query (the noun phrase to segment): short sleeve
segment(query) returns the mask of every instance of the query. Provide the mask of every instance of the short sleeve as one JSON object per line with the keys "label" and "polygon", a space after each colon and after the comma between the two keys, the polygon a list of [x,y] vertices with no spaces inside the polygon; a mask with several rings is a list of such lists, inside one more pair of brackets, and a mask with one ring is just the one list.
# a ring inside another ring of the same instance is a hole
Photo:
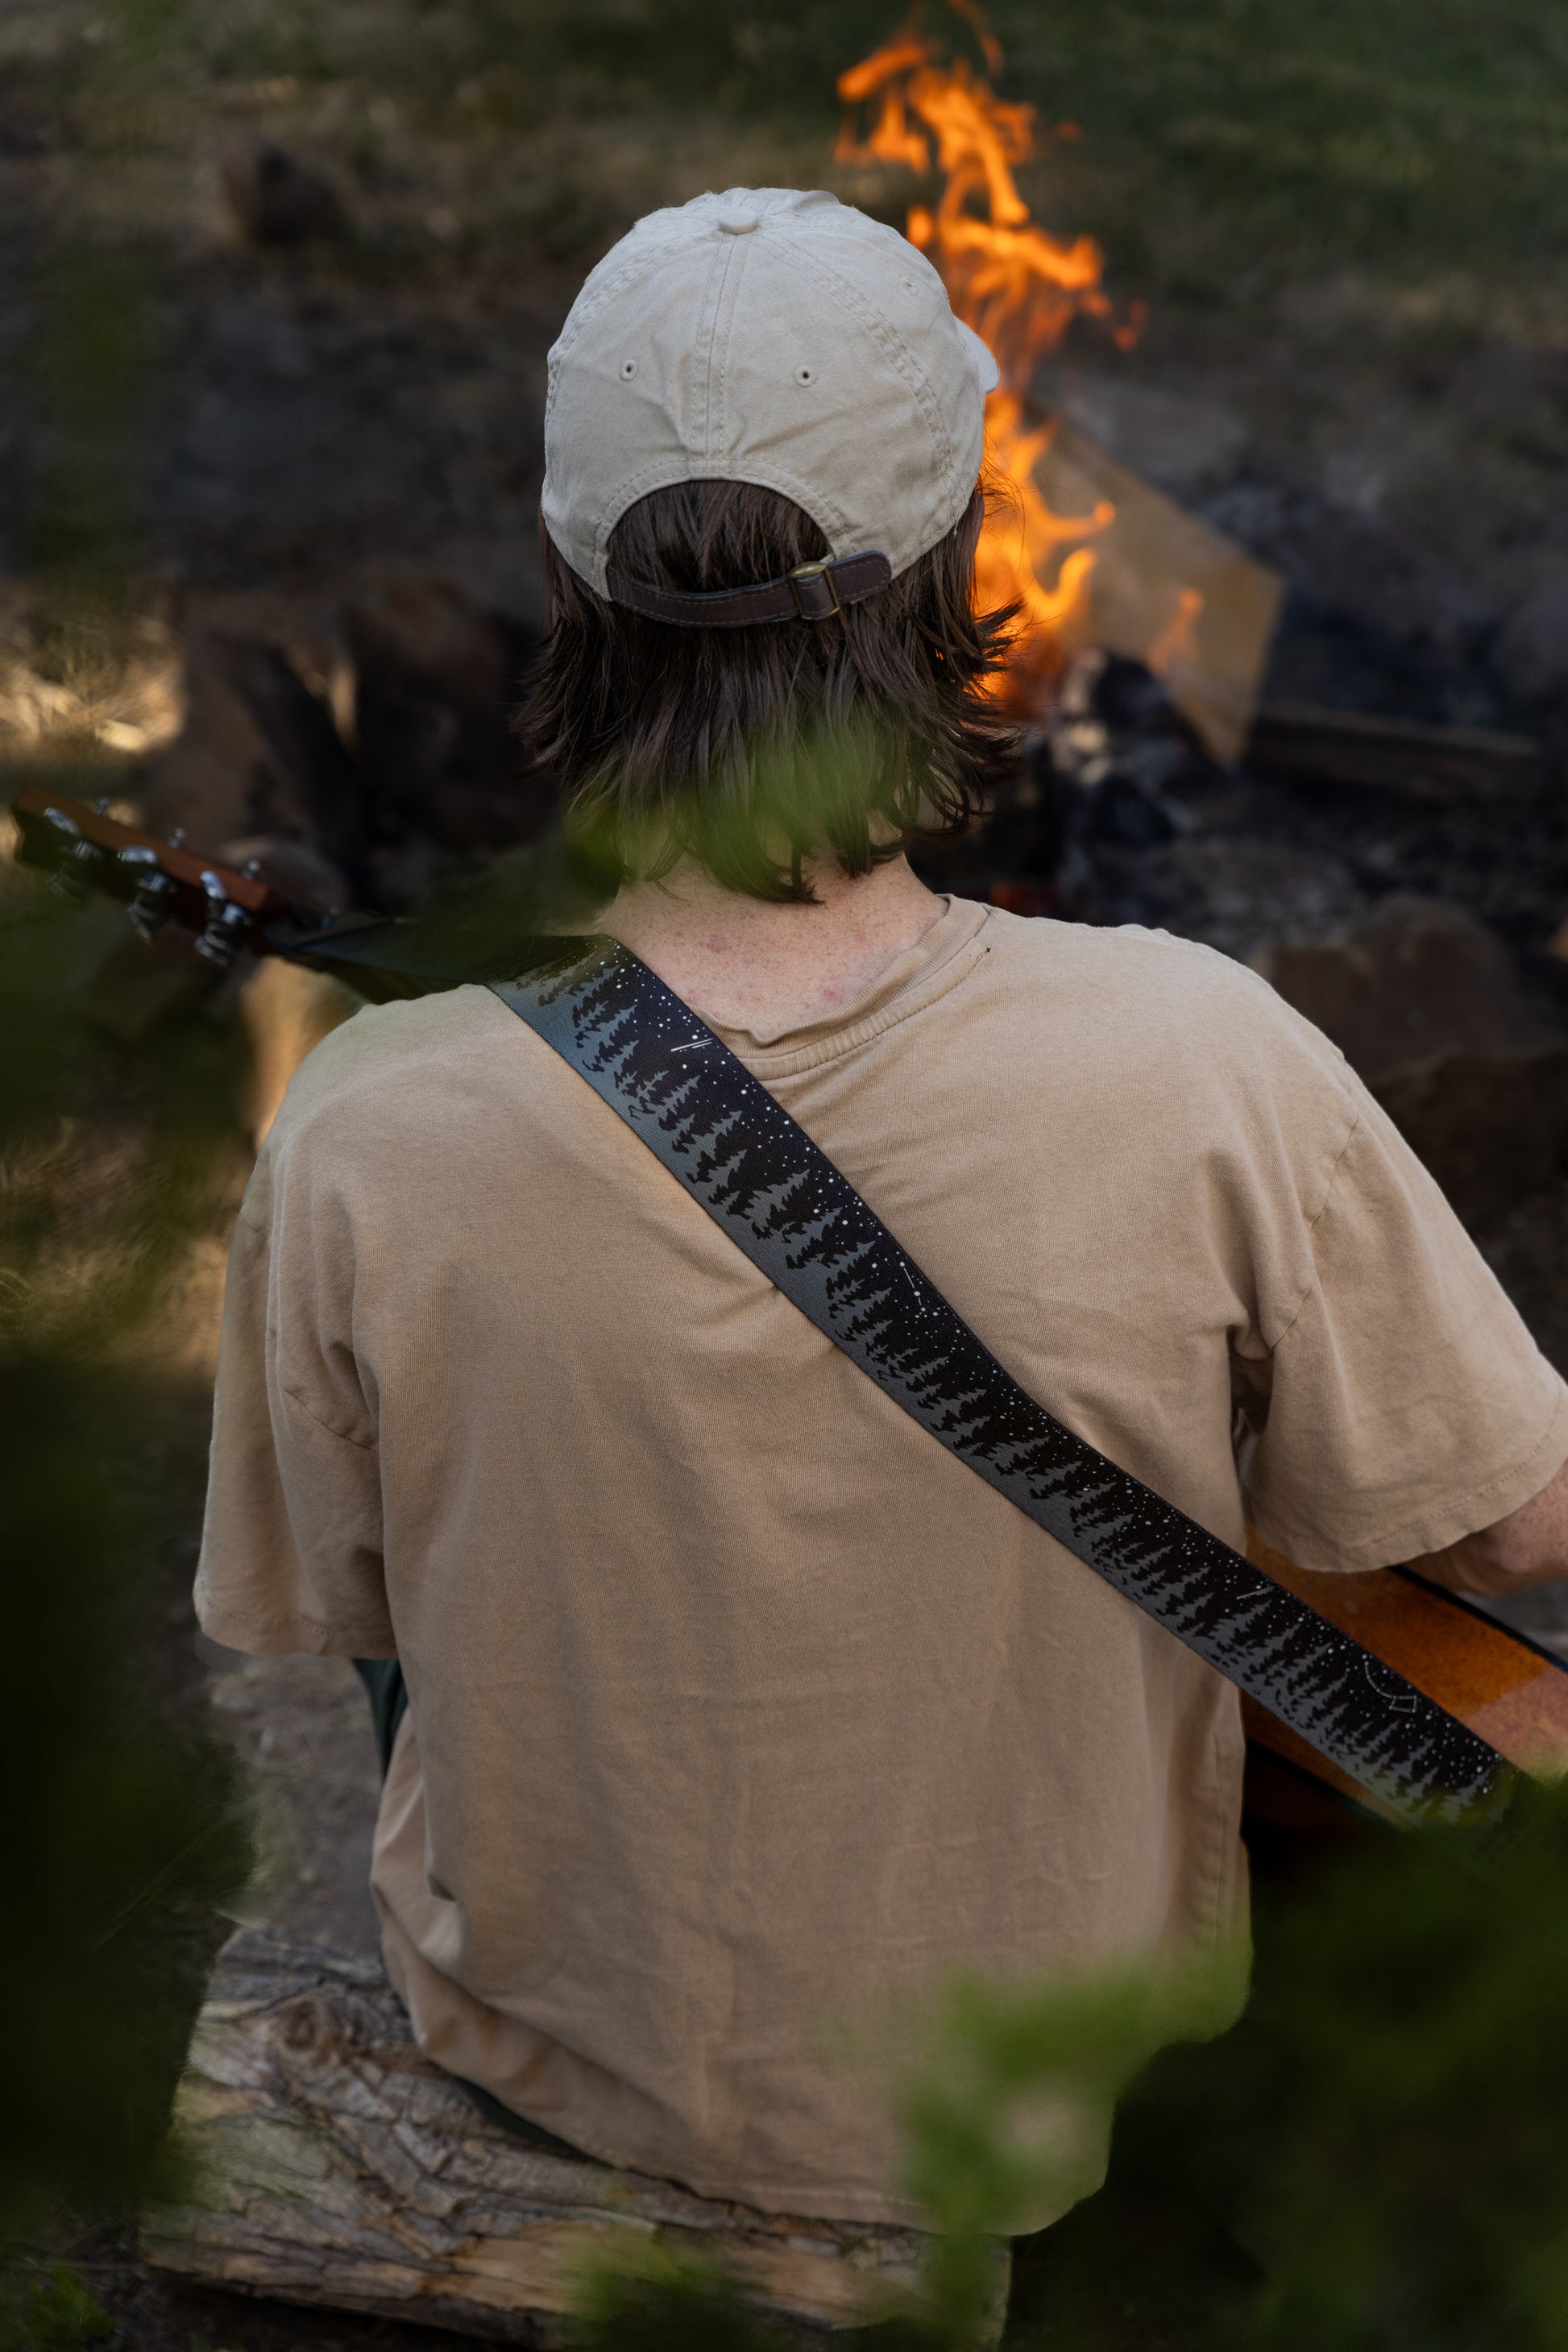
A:
{"label": "short sleeve", "polygon": [[[252,1653],[304,1652],[368,1656],[395,1655],[384,1580],[380,1469],[374,1423],[355,1381],[352,1352],[334,1332],[334,1292],[347,1277],[340,1252],[321,1253],[320,1231],[292,1234],[264,1154],[247,1192],[230,1255],[217,1378],[208,1492],[195,1600],[203,1631],[230,1647]],[[331,1257],[331,1278],[321,1280],[323,1255]]]}
{"label": "short sleeve", "polygon": [[1541,1352],[1436,1183],[1384,1112],[1359,1086],[1360,1111],[1310,1232],[1311,1280],[1286,1326],[1271,1341],[1266,1407],[1247,1472],[1248,1511],[1261,1538],[1306,1569],[1354,1570],[1390,1565],[1443,1548],[1497,1521],[1541,1491],[1568,1457],[1568,1390]]}

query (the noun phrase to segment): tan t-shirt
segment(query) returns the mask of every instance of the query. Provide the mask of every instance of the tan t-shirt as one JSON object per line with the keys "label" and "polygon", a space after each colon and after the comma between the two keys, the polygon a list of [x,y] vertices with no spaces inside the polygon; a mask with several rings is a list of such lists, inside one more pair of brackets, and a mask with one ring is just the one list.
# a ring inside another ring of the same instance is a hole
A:
{"label": "tan t-shirt", "polygon": [[[1234,1691],[921,1431],[773,1288],[579,1077],[492,995],[475,988],[361,1013],[316,1049],[295,1079],[247,1194],[231,1261],[199,1603],[206,1631],[237,1648],[400,1655],[412,1697],[382,1808],[373,1874],[390,1969],[430,2055],[588,2152],[770,2209],[908,2221],[882,2091],[846,2060],[844,2036],[913,2033],[921,1995],[960,1965],[1010,1978],[1173,1942],[1216,1946],[1238,1918],[1241,1736]],[[1026,1388],[1109,1454],[1231,1543],[1244,1535],[1233,1401],[1251,1421],[1246,1505],[1268,1540],[1308,1566],[1353,1570],[1436,1549],[1498,1518],[1543,1486],[1568,1454],[1568,1397],[1425,1172],[1332,1048],[1255,976],[1210,950],[1156,934],[1024,920],[960,900],[841,1018],[737,1047]]]}

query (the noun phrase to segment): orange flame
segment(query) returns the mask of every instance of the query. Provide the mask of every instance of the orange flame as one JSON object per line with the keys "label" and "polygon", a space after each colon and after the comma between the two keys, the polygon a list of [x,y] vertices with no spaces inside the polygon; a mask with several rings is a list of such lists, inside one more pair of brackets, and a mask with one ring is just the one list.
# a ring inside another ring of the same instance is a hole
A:
{"label": "orange flame", "polygon": [[1189,585],[1180,590],[1171,614],[1152,643],[1147,655],[1147,667],[1156,677],[1173,677],[1183,667],[1191,663],[1196,656],[1196,628],[1205,604],[1202,592]]}
{"label": "orange flame", "polygon": [[[1102,501],[1089,517],[1054,515],[1037,488],[1033,471],[1054,427],[1026,428],[1023,397],[1034,367],[1080,316],[1096,319],[1123,345],[1134,339],[1142,322],[1135,314],[1118,320],[1101,284],[1102,255],[1092,237],[1059,240],[1033,220],[1014,173],[1036,152],[1036,109],[1005,102],[963,58],[943,64],[939,45],[912,25],[839,79],[838,94],[846,110],[835,157],[839,163],[891,164],[922,174],[935,167],[945,182],[935,209],[918,204],[910,208],[906,232],[943,277],[955,313],[989,344],[1003,379],[987,409],[987,468],[1012,494],[991,502],[977,557],[977,593],[987,605],[1019,604],[1025,627],[999,695],[1022,712],[1037,709],[1065,657],[1064,631],[1082,610],[1096,557],[1089,542],[1110,526],[1114,509]],[[949,8],[970,25],[992,74],[1000,70],[1002,54],[975,0],[948,0]],[[1076,138],[1076,127],[1064,122],[1052,136]],[[855,126],[862,110],[870,118],[863,136]]]}
{"label": "orange flame", "polygon": [[1019,395],[1000,389],[992,397],[986,419],[986,457],[1002,492],[990,499],[975,562],[976,597],[983,610],[1016,603],[1021,606],[1022,634],[1014,655],[1014,677],[1000,687],[1005,698],[1026,708],[1035,698],[1029,689],[1053,677],[1061,665],[1063,631],[1082,605],[1096,557],[1092,547],[1070,545],[1102,533],[1114,519],[1114,506],[1101,499],[1088,517],[1061,517],[1053,513],[1035,486],[1035,467],[1057,428],[1051,419],[1027,431]]}

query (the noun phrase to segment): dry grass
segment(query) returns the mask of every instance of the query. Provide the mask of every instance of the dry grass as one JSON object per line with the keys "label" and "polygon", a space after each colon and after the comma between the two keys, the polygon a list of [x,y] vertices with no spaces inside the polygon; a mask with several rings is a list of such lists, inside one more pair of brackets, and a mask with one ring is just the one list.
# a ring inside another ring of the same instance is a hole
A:
{"label": "dry grass", "polygon": [[121,761],[145,759],[176,739],[184,722],[183,652],[175,632],[161,619],[141,615],[121,625],[84,622],[53,633],[43,643],[17,597],[0,626],[0,761],[68,760],[75,763],[106,752]]}

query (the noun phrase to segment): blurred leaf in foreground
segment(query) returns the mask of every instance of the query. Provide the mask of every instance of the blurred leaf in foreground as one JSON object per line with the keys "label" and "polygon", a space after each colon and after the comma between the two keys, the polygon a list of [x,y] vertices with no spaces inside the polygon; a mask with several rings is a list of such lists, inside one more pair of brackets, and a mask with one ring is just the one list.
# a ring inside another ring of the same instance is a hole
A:
{"label": "blurred leaf in foreground", "polygon": [[[1370,1829],[1332,1863],[1259,1896],[1256,1984],[1241,2022],[1213,2042],[1200,2040],[1222,2016],[1226,1989],[1170,1974],[1128,1972],[1036,1989],[954,1985],[929,2058],[908,2089],[909,2179],[940,2231],[924,2290],[863,2336],[866,2347],[952,2352],[986,2342],[987,2247],[1040,2197],[1068,2197],[1094,2173],[1093,2134],[1062,2129],[1063,2112],[1121,2097],[1108,2183],[1021,2250],[1007,2346],[1047,2352],[1561,2352],[1568,2333],[1568,2052],[1561,2025],[1568,1944],[1568,1794],[1526,1786],[1500,1831],[1416,1834]],[[577,2352],[759,2351],[771,2338],[726,2291],[695,2274],[596,2275],[579,2306]]]}
{"label": "blurred leaf in foreground", "polygon": [[1167,2049],[1131,2089],[1121,2108],[1109,2185],[1030,2250],[1028,2302],[1052,2347],[1124,2352],[1155,2339],[1173,2352],[1457,2352],[1506,2343],[1511,2352],[1558,2352],[1568,2337],[1568,2049],[1561,2026],[1568,1945],[1568,1800],[1561,1790],[1525,1786],[1500,1832],[1368,1833],[1331,1866],[1258,1900],[1257,1985],[1241,2024],[1208,2049]]}
{"label": "blurred leaf in foreground", "polygon": [[0,1489],[6,1496],[7,1635],[0,1654],[0,1874],[6,1887],[8,1932],[1,1942],[0,2245],[69,2215],[124,2209],[150,2179],[218,1906],[237,1894],[249,1860],[229,1769],[212,1745],[180,1727],[155,1695],[147,1664],[149,1620],[164,1584],[150,1497],[174,1390],[138,1336],[212,1207],[213,1153],[229,1121],[226,1047],[198,1032],[171,1046],[157,1069],[136,1069],[87,1029],[73,1003],[86,917],[68,914],[30,878],[10,874],[0,896]]}
{"label": "blurred leaf in foreground", "polygon": [[18,2278],[13,2289],[0,2288],[0,2352],[79,2352],[114,2335],[116,2323],[104,2312],[79,2275],[64,2266],[55,2265],[42,2279]]}

